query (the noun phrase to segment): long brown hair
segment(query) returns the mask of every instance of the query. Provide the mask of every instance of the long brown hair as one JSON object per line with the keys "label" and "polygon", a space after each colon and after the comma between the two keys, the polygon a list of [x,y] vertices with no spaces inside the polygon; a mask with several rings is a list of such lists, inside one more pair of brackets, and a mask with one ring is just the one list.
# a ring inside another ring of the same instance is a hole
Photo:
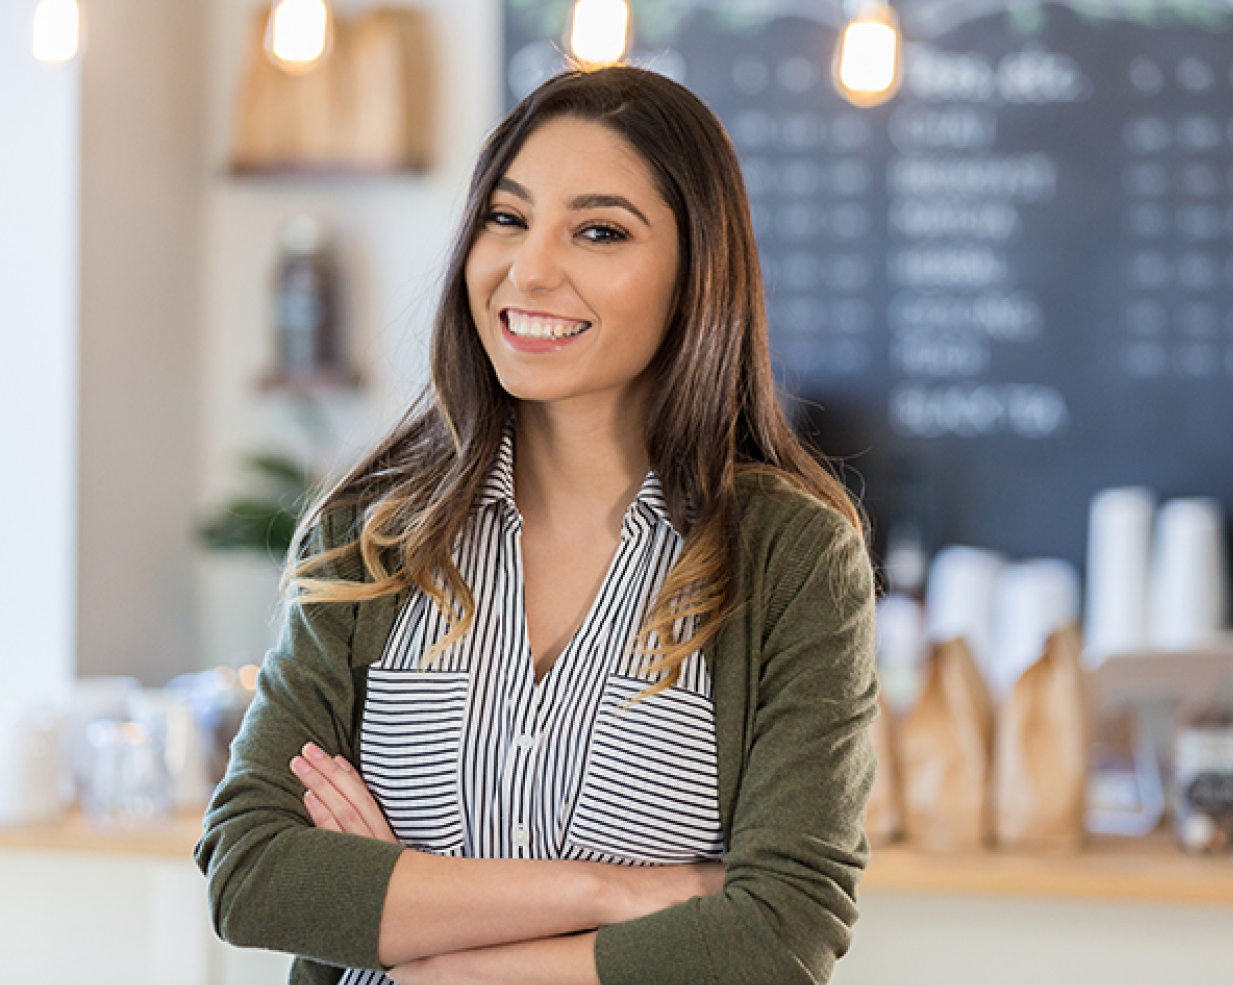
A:
{"label": "long brown hair", "polygon": [[[294,603],[372,599],[414,587],[427,593],[451,623],[449,634],[425,655],[425,662],[469,630],[475,611],[474,597],[450,556],[495,453],[515,401],[502,388],[481,344],[470,310],[464,273],[467,256],[488,208],[490,195],[530,134],[547,121],[565,115],[599,123],[620,135],[641,155],[678,223],[680,257],[676,301],[662,345],[651,365],[653,377],[645,437],[650,464],[659,477],[673,522],[684,535],[684,545],[637,637],[641,649],[656,656],[657,683],[647,694],[675,684],[682,660],[712,638],[735,605],[734,569],[739,508],[736,486],[738,472],[772,472],[838,510],[860,530],[860,512],[827,466],[800,443],[779,407],[771,367],[761,272],[745,189],[735,151],[718,119],[687,89],[651,71],[619,66],[557,75],[525,98],[490,135],[476,164],[463,217],[454,241],[431,340],[431,382],[409,412],[378,447],[318,501],[302,520],[283,584]],[[346,504],[359,505],[363,523],[342,546],[314,554],[304,550],[307,535],[326,509]],[[330,564],[358,551],[370,580],[361,582],[319,577]]]}

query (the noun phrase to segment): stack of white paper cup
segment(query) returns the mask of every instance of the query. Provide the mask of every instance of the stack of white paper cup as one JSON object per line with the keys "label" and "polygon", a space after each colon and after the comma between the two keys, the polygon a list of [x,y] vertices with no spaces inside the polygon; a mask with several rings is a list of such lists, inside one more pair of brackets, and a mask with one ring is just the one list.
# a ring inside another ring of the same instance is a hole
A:
{"label": "stack of white paper cup", "polygon": [[934,642],[944,642],[962,637],[968,645],[979,667],[988,679],[992,649],[992,600],[997,577],[1006,561],[1001,555],[992,551],[966,546],[951,546],[937,552],[930,569],[927,591],[927,627],[929,639]]}
{"label": "stack of white paper cup", "polygon": [[989,684],[995,698],[1004,699],[1011,691],[1021,674],[1043,655],[1050,635],[1058,629],[1076,622],[1079,618],[1080,586],[1078,573],[1072,565],[1060,559],[1034,559],[1006,565],[998,578],[993,601],[993,632]]}
{"label": "stack of white paper cup", "polygon": [[903,594],[892,593],[878,601],[876,639],[877,659],[883,694],[891,708],[898,713],[904,713],[914,704],[919,692],[926,647],[924,614],[921,604],[911,597]]}
{"label": "stack of white paper cup", "polygon": [[1150,490],[1137,487],[1106,489],[1094,496],[1090,504],[1087,567],[1086,657],[1090,664],[1098,664],[1111,654],[1145,649],[1148,643],[1147,624],[1148,581],[1155,500]]}
{"label": "stack of white paper cup", "polygon": [[1209,642],[1224,630],[1227,617],[1228,575],[1225,556],[1223,513],[1219,502],[1212,498],[1173,499],[1162,506],[1158,515],[1149,596],[1149,638],[1153,647],[1164,650],[1183,650]]}

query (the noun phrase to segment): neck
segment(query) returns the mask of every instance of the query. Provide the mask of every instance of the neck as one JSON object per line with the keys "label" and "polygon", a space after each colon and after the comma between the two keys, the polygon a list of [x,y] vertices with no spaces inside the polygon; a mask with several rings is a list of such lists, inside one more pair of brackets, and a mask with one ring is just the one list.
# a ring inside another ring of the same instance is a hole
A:
{"label": "neck", "polygon": [[641,408],[628,402],[609,402],[582,407],[523,401],[517,405],[514,466],[515,498],[526,523],[558,530],[619,533],[624,514],[645,478],[649,463],[644,441]]}

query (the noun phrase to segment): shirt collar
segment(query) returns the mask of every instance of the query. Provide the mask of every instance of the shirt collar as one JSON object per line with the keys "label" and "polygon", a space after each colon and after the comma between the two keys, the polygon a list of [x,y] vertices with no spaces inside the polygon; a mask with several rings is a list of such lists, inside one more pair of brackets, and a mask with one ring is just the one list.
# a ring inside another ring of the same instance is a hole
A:
{"label": "shirt collar", "polygon": [[[514,420],[512,415],[504,427],[500,443],[494,456],[476,499],[476,506],[481,508],[496,504],[502,504],[510,516],[520,519],[514,496]],[[672,522],[660,480],[654,470],[649,470],[641,485],[639,490],[626,512],[623,529],[630,527],[632,517],[637,514],[654,524],[662,522],[668,524],[674,531],[679,533]]]}
{"label": "shirt collar", "polygon": [[493,504],[504,503],[516,511],[514,496],[513,461],[513,420],[512,415],[504,426],[502,437],[477,496],[476,503],[477,507],[485,507]]}

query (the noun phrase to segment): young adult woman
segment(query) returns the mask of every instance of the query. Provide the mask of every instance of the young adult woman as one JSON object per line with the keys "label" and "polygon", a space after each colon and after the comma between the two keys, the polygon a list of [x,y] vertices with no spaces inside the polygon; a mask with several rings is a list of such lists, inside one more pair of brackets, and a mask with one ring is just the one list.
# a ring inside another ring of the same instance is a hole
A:
{"label": "young adult woman", "polygon": [[756,245],[736,155],[718,120],[687,89],[645,70],[620,67],[559,75],[528,96],[492,133],[478,161],[433,330],[431,386],[389,437],[308,512],[286,576],[292,603],[281,644],[269,654],[198,849],[218,933],[233,943],[294,952],[294,983],[500,983],[504,985],[787,985],[822,982],[849,945],[857,881],[869,855],[861,821],[875,766],[866,729],[874,713],[873,581],[857,511],[833,476],[798,443],[776,403]]}

